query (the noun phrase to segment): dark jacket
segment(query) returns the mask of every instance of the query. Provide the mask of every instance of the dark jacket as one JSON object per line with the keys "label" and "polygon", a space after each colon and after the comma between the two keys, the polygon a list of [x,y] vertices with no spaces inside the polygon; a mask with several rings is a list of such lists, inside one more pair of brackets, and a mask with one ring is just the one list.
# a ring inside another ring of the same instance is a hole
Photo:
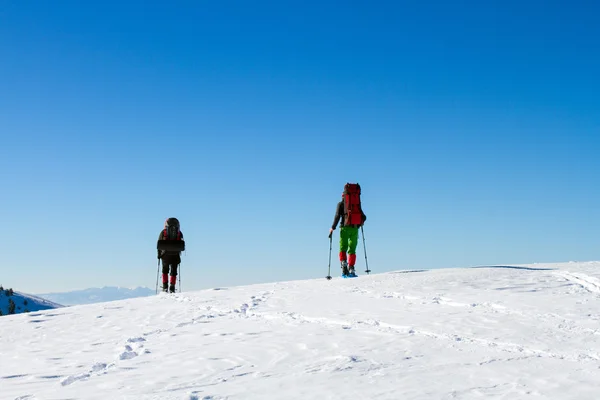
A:
{"label": "dark jacket", "polygon": [[[180,252],[160,250],[156,250],[158,251],[158,258],[162,258],[163,264],[180,264],[181,262]],[[164,230],[162,230],[159,235],[157,243],[164,238]],[[185,240],[182,232],[180,232],[181,240]]]}
{"label": "dark jacket", "polygon": [[[340,228],[344,227],[345,217],[344,202],[342,199],[337,205],[336,212],[332,226],[332,229],[336,229],[338,222],[340,223]],[[367,218],[361,207],[362,219],[362,223],[364,224]],[[354,226],[358,227],[357,225]]]}

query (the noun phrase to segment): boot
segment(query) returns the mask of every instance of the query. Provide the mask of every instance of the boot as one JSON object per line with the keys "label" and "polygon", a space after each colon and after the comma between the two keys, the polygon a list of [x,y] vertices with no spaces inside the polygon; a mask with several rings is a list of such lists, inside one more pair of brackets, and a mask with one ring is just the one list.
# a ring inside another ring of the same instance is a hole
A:
{"label": "boot", "polygon": [[347,276],[349,274],[348,265],[346,261],[345,260],[341,262],[342,274],[343,276]]}
{"label": "boot", "polygon": [[356,262],[356,254],[349,254],[348,259],[349,266],[348,267],[350,276],[355,277],[356,275],[354,266]]}
{"label": "boot", "polygon": [[171,275],[170,278],[169,292],[171,293],[175,293],[176,276]]}

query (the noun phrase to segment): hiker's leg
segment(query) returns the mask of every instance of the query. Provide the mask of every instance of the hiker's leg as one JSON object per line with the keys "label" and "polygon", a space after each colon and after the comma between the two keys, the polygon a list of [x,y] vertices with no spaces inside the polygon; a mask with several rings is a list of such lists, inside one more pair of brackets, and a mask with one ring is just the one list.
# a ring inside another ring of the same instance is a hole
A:
{"label": "hiker's leg", "polygon": [[162,264],[162,288],[167,290],[168,282],[169,264],[165,262],[164,258],[163,257]]}
{"label": "hiker's leg", "polygon": [[169,287],[169,292],[174,293],[175,291],[175,287],[177,279],[177,270],[178,264],[172,262],[170,265]]}
{"label": "hiker's leg", "polygon": [[340,244],[339,250],[340,248],[339,256],[340,262],[346,261],[347,259],[348,244],[347,229],[346,227],[341,227],[340,230],[340,239],[339,246]]}
{"label": "hiker's leg", "polygon": [[350,268],[353,268],[356,262],[356,252],[358,241],[358,227],[349,227],[345,229],[347,229],[348,244],[348,263]]}

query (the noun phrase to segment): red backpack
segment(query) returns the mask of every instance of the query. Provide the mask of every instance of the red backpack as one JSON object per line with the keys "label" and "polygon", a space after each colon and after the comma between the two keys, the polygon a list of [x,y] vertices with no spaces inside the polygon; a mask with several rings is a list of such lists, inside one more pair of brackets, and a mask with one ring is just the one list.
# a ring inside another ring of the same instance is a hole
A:
{"label": "red backpack", "polygon": [[361,189],[359,184],[346,183],[344,187],[344,209],[345,213],[344,226],[356,225],[357,226],[362,225],[363,221],[361,206],[360,193],[361,195]]}

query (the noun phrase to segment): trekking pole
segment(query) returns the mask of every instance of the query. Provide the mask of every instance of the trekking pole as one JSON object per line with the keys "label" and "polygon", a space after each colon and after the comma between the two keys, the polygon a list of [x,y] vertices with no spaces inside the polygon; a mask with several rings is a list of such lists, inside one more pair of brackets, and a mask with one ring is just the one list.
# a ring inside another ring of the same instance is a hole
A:
{"label": "trekking pole", "polygon": [[363,244],[365,256],[366,270],[364,271],[368,274],[372,271],[368,268],[367,253],[365,241],[364,230],[362,224],[361,226],[361,232],[363,239]]}
{"label": "trekking pole", "polygon": [[160,259],[158,259],[157,273],[156,284],[156,290],[155,294],[159,293],[158,292],[159,273],[160,267]]}
{"label": "trekking pole", "polygon": [[332,243],[332,234],[330,234],[329,237],[330,241],[329,256],[329,262],[328,271],[327,280],[331,280],[332,278],[330,274],[331,262]]}
{"label": "trekking pole", "polygon": [[181,263],[179,266],[179,292],[183,291],[181,289]]}

